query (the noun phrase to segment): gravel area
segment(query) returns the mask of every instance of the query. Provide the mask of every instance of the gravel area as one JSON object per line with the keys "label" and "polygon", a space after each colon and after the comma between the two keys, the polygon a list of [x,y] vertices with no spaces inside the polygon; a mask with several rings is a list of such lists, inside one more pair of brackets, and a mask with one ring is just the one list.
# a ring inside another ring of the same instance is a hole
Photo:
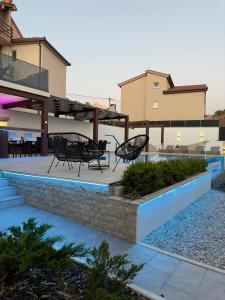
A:
{"label": "gravel area", "polygon": [[157,247],[166,251],[181,255],[185,257],[217,267],[225,269],[225,193],[217,190],[211,190],[194,203],[193,203],[168,222],[150,234],[148,236],[144,241],[147,244]]}

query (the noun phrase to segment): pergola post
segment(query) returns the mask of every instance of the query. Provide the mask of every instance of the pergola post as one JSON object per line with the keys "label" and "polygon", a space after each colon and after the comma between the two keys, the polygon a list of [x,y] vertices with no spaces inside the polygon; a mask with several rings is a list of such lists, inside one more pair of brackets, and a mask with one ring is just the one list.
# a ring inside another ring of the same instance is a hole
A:
{"label": "pergola post", "polygon": [[125,118],[125,128],[124,139],[126,142],[129,138],[129,116],[128,114]]}
{"label": "pergola post", "polygon": [[48,154],[48,137],[47,139],[48,131],[48,101],[46,100],[41,102],[41,155],[43,156],[47,156]]}
{"label": "pergola post", "polygon": [[161,144],[163,148],[164,145],[164,126],[161,126]]}
{"label": "pergola post", "polygon": [[[149,123],[147,120],[146,125],[146,135],[149,136]],[[149,152],[149,143],[147,143],[145,147],[145,151],[148,152]]]}
{"label": "pergola post", "polygon": [[93,139],[97,144],[98,140],[98,111],[99,110],[95,109],[93,111]]}

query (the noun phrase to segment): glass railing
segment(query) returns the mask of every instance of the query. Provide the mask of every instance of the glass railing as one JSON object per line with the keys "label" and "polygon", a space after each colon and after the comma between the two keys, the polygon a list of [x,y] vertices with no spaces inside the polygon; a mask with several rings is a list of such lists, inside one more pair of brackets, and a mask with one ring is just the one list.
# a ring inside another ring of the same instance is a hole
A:
{"label": "glass railing", "polygon": [[20,85],[40,90],[48,92],[48,70],[26,62],[1,53],[0,54],[0,80],[8,81],[9,82]]}

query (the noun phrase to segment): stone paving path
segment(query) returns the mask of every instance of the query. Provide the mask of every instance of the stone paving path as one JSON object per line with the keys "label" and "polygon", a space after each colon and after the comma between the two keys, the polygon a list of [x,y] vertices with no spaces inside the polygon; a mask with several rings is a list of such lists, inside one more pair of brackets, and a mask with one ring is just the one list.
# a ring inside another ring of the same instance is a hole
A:
{"label": "stone paving path", "polygon": [[135,263],[146,263],[144,268],[137,276],[134,281],[136,285],[158,295],[164,295],[165,299],[172,300],[225,300],[225,275],[179,260],[152,250],[142,245],[136,244],[131,244],[110,236],[99,231],[77,223],[59,216],[26,205],[22,205],[0,210],[0,230],[5,230],[12,225],[18,225],[25,221],[30,217],[35,217],[40,222],[47,222],[55,226],[49,232],[50,235],[60,234],[64,236],[67,241],[80,243],[85,242],[90,247],[99,245],[103,239],[107,240],[110,244],[112,254],[119,254],[128,253],[131,260]]}

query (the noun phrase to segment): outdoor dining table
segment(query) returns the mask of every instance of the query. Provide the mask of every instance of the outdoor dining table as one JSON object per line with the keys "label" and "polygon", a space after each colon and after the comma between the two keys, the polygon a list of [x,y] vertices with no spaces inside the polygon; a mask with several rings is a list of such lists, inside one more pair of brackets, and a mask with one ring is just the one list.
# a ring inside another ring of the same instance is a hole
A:
{"label": "outdoor dining table", "polygon": [[9,127],[1,126],[0,129],[0,158],[8,158],[9,156],[9,150],[8,143],[9,137],[8,132],[11,131],[17,131],[34,132],[41,132],[41,130],[39,129],[24,128],[16,127]]}

